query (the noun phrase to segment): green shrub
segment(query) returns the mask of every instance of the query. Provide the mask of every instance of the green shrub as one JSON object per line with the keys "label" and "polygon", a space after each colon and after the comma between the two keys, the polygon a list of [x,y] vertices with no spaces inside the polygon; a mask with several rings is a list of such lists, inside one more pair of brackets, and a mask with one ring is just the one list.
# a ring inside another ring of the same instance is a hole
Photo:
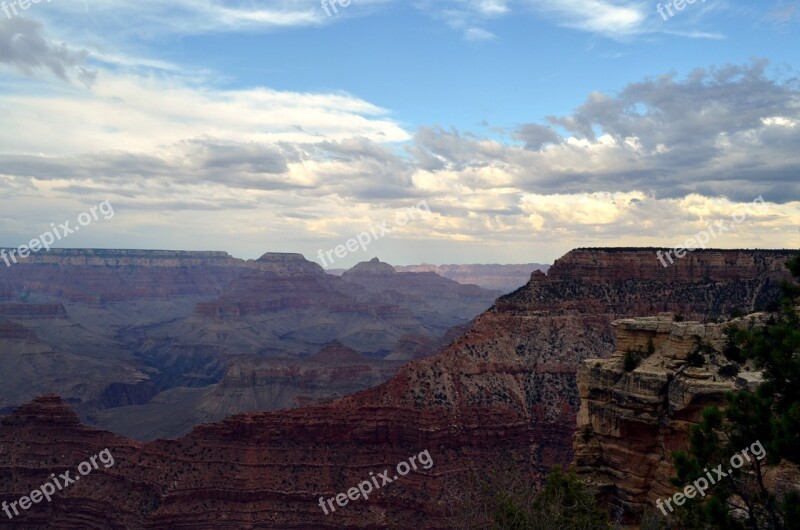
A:
{"label": "green shrub", "polygon": [[590,425],[585,425],[582,431],[582,436],[584,443],[588,442],[591,437],[592,433],[592,429]]}
{"label": "green shrub", "polygon": [[724,333],[726,337],[726,341],[722,352],[727,360],[738,363],[743,363],[745,359],[739,346],[736,339],[737,335],[737,331],[735,327],[730,326],[724,329]]}
{"label": "green shrub", "polygon": [[705,358],[700,351],[696,350],[689,354],[687,361],[690,367],[702,367],[705,363]]}
{"label": "green shrub", "polygon": [[637,368],[640,364],[642,360],[642,355],[638,352],[628,349],[625,354],[623,360],[623,367],[626,372],[630,372]]}
{"label": "green shrub", "polygon": [[543,489],[535,495],[530,506],[519,505],[513,497],[502,492],[498,493],[496,508],[492,517],[491,530],[547,530],[612,529],[611,522],[608,514],[598,508],[596,498],[586,487],[573,470],[565,472],[557,465],[548,475]]}

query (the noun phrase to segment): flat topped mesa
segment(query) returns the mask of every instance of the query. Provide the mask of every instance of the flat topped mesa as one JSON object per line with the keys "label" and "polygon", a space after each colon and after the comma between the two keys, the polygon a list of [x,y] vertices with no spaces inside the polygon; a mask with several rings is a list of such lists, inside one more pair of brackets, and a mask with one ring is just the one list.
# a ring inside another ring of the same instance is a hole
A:
{"label": "flat topped mesa", "polygon": [[766,276],[789,277],[783,264],[796,252],[789,250],[758,250],[698,249],[686,253],[683,258],[672,257],[672,263],[665,259],[660,261],[658,252],[664,253],[665,249],[651,248],[584,248],[571,251],[557,260],[547,272],[548,281],[577,280],[594,282],[632,280],[640,281],[651,280],[663,282],[674,281],[685,282],[757,279]]}
{"label": "flat topped mesa", "polygon": [[[186,251],[164,250],[116,249],[53,249],[32,253],[26,258],[18,260],[18,265],[31,266],[83,266],[106,267],[135,266],[162,267],[188,267],[203,266],[230,267],[240,265],[245,261],[234,258],[226,252],[218,251]],[[5,249],[8,253],[13,249]]]}
{"label": "flat topped mesa", "polygon": [[284,253],[268,252],[263,255],[255,262],[259,269],[277,272],[299,273],[306,274],[324,274],[324,271],[320,265],[306,260],[303,254],[297,253]]}
{"label": "flat topped mesa", "polygon": [[285,253],[267,252],[258,259],[259,262],[272,263],[301,263],[307,261],[302,253]]}

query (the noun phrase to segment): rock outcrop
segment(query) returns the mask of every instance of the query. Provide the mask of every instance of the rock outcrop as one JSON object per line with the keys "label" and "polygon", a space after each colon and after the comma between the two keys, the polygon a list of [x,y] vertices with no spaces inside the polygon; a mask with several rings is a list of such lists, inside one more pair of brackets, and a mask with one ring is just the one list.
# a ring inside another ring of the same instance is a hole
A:
{"label": "rock outcrop", "polygon": [[[654,509],[656,499],[670,497],[676,489],[669,479],[675,475],[671,451],[688,449],[690,428],[702,421],[702,410],[707,406],[723,406],[726,392],[754,389],[763,378],[751,365],[740,365],[729,360],[722,354],[726,341],[724,330],[727,326],[746,327],[763,324],[767,315],[762,313],[724,323],[675,322],[673,314],[621,320],[614,323],[618,345],[610,358],[585,360],[577,374],[581,403],[574,442],[577,468],[596,486],[613,513],[620,514],[627,522],[637,522],[646,508]],[[626,352],[642,352],[641,364],[627,372],[623,363]]]}

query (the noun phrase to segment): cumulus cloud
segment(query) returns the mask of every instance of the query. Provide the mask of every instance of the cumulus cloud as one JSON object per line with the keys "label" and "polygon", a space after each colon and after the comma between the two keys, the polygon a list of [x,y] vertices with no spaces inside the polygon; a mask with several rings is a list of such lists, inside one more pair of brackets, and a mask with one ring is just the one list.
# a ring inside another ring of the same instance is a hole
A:
{"label": "cumulus cloud", "polygon": [[535,123],[528,123],[518,127],[514,132],[514,137],[519,140],[525,143],[526,149],[533,150],[537,150],[547,144],[551,144],[560,143],[561,138],[557,132],[551,127]]}
{"label": "cumulus cloud", "polygon": [[[549,117],[546,123],[523,123],[510,133],[523,146],[436,126],[422,127],[413,136],[386,117],[386,111],[359,99],[339,94],[302,94],[267,90],[221,91],[124,76],[108,76],[93,88],[92,96],[8,94],[7,128],[0,135],[7,152],[0,158],[5,174],[41,178],[151,178],[192,179],[252,188],[321,186],[323,190],[358,199],[418,197],[422,192],[413,181],[428,182],[427,174],[458,178],[458,189],[484,190],[502,186],[528,193],[579,193],[627,189],[649,190],[659,197],[681,197],[693,192],[744,199],[762,194],[778,202],[798,195],[797,175],[800,159],[794,148],[800,138],[800,99],[796,82],[768,78],[763,61],[748,65],[697,70],[682,80],[671,74],[630,84],[616,94],[594,93],[570,115]],[[44,108],[63,128],[55,133],[32,117]],[[34,155],[43,142],[52,144],[47,155]],[[405,141],[406,156],[391,145]]]}
{"label": "cumulus cloud", "polygon": [[464,180],[478,186],[489,174],[528,192],[573,193],[629,189],[650,190],[659,197],[681,197],[694,192],[740,199],[762,195],[778,202],[800,196],[800,154],[790,146],[800,144],[800,92],[797,80],[779,81],[766,75],[766,63],[759,61],[749,65],[699,69],[682,79],[671,74],[630,84],[617,93],[593,93],[570,115],[548,117],[548,123],[527,123],[515,128],[511,137],[526,144],[522,148],[492,139],[478,139],[453,130],[426,127],[417,134],[413,151],[421,169],[428,171],[460,171]]}

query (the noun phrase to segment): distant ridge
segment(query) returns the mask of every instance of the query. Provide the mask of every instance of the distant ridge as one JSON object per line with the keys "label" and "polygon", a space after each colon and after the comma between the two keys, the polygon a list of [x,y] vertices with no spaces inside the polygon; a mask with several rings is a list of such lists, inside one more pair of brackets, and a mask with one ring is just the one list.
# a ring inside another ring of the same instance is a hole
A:
{"label": "distant ridge", "polygon": [[434,272],[442,276],[463,284],[474,284],[486,289],[499,290],[505,292],[510,292],[524,285],[528,280],[532,272],[538,270],[546,273],[551,265],[538,263],[530,263],[528,264],[467,264],[435,265],[427,264],[403,266],[394,266],[398,272]]}

